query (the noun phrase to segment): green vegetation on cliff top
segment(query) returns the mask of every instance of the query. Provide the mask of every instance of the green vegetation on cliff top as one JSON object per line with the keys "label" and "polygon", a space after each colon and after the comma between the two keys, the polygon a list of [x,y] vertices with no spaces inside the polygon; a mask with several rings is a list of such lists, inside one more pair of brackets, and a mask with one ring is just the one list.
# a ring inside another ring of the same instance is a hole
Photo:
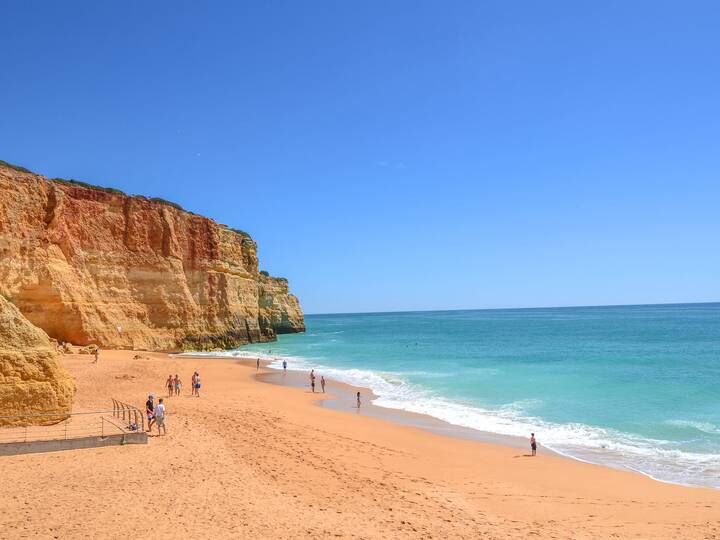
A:
{"label": "green vegetation on cliff top", "polygon": [[118,189],[107,187],[90,184],[85,182],[73,179],[55,178],[51,178],[50,181],[67,185],[86,188],[104,192],[119,195],[128,195],[122,191]]}
{"label": "green vegetation on cliff top", "polygon": [[0,165],[13,169],[20,172],[28,173],[32,173],[31,171],[21,166],[15,165],[7,162],[3,160],[0,160]]}
{"label": "green vegetation on cliff top", "polygon": [[[68,179],[56,177],[48,179],[49,181],[71,186],[86,188],[116,195],[129,196],[134,196],[127,194],[121,190],[114,188],[96,185],[73,179]],[[194,215],[198,214],[185,209],[179,204],[159,197],[148,197],[141,195],[133,195],[137,197],[153,202],[167,205],[179,210]],[[24,167],[0,160],[0,165],[23,173],[36,174]],[[229,228],[232,231],[246,238],[251,238],[250,234],[239,229]]]}

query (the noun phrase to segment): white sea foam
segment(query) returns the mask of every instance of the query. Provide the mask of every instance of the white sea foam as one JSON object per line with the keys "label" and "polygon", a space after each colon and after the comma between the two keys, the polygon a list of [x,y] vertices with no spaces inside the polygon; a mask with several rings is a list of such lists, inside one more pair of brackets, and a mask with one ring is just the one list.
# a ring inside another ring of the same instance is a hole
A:
{"label": "white sea foam", "polygon": [[[676,443],[639,437],[634,435],[578,423],[558,424],[532,416],[528,413],[542,403],[536,400],[520,400],[496,409],[483,408],[471,403],[446,398],[409,382],[405,377],[426,374],[422,372],[388,373],[370,370],[329,367],[311,358],[278,355],[248,351],[228,351],[219,353],[191,353],[200,356],[221,356],[247,358],[259,358],[270,361],[270,368],[281,369],[283,360],[288,361],[288,369],[303,371],[313,369],[333,380],[370,389],[376,397],[373,403],[378,406],[427,415],[455,425],[491,433],[525,438],[533,431],[541,444],[563,455],[580,460],[639,472],[658,480],[686,485],[696,485],[720,488],[720,454],[693,453],[678,449]],[[715,434],[720,432],[714,424],[675,420],[668,424]]]}
{"label": "white sea foam", "polygon": [[670,420],[665,423],[675,427],[686,428],[690,428],[708,434],[720,434],[720,427],[717,426],[709,422],[702,422],[683,420]]}

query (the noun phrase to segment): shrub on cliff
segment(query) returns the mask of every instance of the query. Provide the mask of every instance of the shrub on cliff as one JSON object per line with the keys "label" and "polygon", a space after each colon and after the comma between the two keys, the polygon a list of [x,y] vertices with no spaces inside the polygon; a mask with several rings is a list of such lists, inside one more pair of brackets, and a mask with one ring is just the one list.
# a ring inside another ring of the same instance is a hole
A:
{"label": "shrub on cliff", "polygon": [[81,181],[72,179],[56,178],[52,178],[50,181],[72,186],[80,187],[102,191],[108,193],[119,195],[126,195],[123,191],[113,188],[105,187],[91,184]]}
{"label": "shrub on cliff", "polygon": [[28,173],[32,173],[33,172],[21,166],[15,165],[7,162],[3,160],[0,160],[0,165],[9,168],[13,169],[20,172]]}
{"label": "shrub on cliff", "polygon": [[150,201],[170,206],[182,211],[186,212],[186,211],[182,206],[177,203],[175,203],[159,197],[152,197],[148,199],[150,200]]}
{"label": "shrub on cliff", "polygon": [[232,231],[235,232],[235,233],[247,238],[251,238],[250,234],[242,230],[234,228],[228,228]]}

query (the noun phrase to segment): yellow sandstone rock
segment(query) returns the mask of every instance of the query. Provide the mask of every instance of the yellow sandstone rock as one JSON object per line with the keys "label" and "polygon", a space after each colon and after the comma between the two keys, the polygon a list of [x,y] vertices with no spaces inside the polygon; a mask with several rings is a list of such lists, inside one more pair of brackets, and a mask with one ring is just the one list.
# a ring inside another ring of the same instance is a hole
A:
{"label": "yellow sandstone rock", "polygon": [[230,348],[250,342],[274,340],[277,333],[304,331],[304,317],[297,298],[289,293],[286,280],[264,276],[258,271],[257,244],[246,234],[184,210],[171,203],[66,181],[51,180],[0,163],[0,291],[10,295],[23,316],[57,340],[80,346],[95,344],[102,348],[129,348],[157,350]]}
{"label": "yellow sandstone rock", "polygon": [[[4,417],[13,415],[70,412],[75,391],[75,385],[69,375],[57,362],[58,353],[57,349],[45,332],[31,324],[20,312],[17,308],[4,297],[0,295],[0,416]],[[16,419],[0,418],[0,425],[23,425],[27,423],[57,422],[61,418],[36,417],[29,419]]]}

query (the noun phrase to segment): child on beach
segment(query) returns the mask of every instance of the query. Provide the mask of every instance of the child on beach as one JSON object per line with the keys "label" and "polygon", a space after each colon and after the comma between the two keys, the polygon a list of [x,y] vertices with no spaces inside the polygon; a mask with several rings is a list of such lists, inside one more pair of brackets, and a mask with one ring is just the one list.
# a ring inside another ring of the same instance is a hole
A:
{"label": "child on beach", "polygon": [[326,383],[324,377],[325,376],[321,376],[321,381],[320,381],[323,394],[324,392],[325,394],[325,387]]}
{"label": "child on beach", "polygon": [[166,386],[168,390],[168,397],[172,396],[174,392],[174,383],[172,375],[169,375],[167,380],[166,382]]}
{"label": "child on beach", "polygon": [[155,421],[157,426],[158,432],[158,437],[161,433],[160,434],[161,427],[165,436],[166,430],[164,423],[165,410],[165,406],[163,402],[163,398],[160,398],[158,404],[155,408]]}

